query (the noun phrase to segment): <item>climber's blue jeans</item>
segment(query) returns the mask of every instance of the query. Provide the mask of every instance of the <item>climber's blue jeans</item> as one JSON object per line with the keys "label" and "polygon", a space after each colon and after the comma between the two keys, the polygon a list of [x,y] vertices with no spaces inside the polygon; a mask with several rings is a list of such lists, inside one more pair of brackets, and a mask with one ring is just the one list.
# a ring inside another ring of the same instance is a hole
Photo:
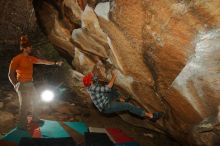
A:
{"label": "climber's blue jeans", "polygon": [[112,87],[110,92],[106,93],[105,92],[105,96],[109,97],[109,98],[111,101],[119,99],[121,95],[116,88]]}
{"label": "climber's blue jeans", "polygon": [[134,105],[130,103],[126,102],[121,102],[113,100],[114,101],[110,101],[105,107],[103,111],[105,113],[113,113],[118,112],[129,111],[129,112],[138,116],[143,117],[145,116],[145,111],[141,108],[137,107]]}

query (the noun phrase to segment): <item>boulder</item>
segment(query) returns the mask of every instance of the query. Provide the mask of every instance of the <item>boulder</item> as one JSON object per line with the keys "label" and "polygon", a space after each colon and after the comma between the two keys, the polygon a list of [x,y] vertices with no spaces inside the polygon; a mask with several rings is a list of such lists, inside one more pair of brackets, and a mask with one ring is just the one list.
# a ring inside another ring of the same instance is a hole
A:
{"label": "boulder", "polygon": [[2,111],[0,111],[0,116],[1,114],[0,119],[0,131],[2,132],[6,131],[5,132],[7,131],[14,126],[15,120],[13,114],[8,112]]}
{"label": "boulder", "polygon": [[[216,132],[219,127],[215,126],[210,133],[202,133],[194,131],[194,127],[199,126],[203,120],[215,116],[218,111],[219,95],[219,50],[220,4],[219,0],[207,1],[169,1],[159,0],[155,1],[143,0],[134,1],[122,0],[110,0],[108,12],[103,15],[96,8],[96,15],[94,8],[100,1],[93,0],[88,2],[92,7],[87,6],[84,10],[87,1],[74,1],[64,0],[61,5],[58,1],[49,2],[43,1],[36,10],[37,17],[43,29],[50,40],[53,44],[73,58],[72,64],[75,70],[71,74],[77,82],[73,87],[78,89],[79,92],[84,92],[82,84],[80,84],[83,75],[90,71],[93,66],[98,62],[102,62],[107,70],[107,78],[112,69],[117,70],[119,75],[116,81],[116,85],[133,96],[140,106],[149,111],[163,111],[166,116],[151,128],[169,135],[185,144],[194,143],[210,145],[214,143],[218,138]],[[142,124],[144,121],[135,117],[125,116],[126,121],[147,128],[149,128],[148,123]],[[64,4],[69,9],[63,9]],[[209,124],[204,128],[210,128]],[[65,112],[70,112],[67,108]],[[207,137],[208,141],[203,141]],[[54,7],[55,4],[58,8]],[[199,138],[195,137],[196,134]]]}

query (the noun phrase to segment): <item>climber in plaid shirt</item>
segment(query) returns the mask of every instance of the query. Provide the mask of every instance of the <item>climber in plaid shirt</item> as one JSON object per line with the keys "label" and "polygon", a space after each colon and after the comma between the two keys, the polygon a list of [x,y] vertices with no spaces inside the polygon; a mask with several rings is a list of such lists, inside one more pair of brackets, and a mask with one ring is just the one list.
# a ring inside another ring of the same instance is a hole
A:
{"label": "climber in plaid shirt", "polygon": [[88,89],[89,94],[90,92],[91,98],[93,102],[99,110],[101,112],[104,108],[109,102],[110,99],[104,94],[110,92],[111,90],[107,85],[105,86],[100,86],[97,82],[96,84],[92,84]]}
{"label": "climber in plaid shirt", "polygon": [[[112,113],[124,111],[128,111],[138,116],[143,117],[148,117],[152,122],[156,122],[162,115],[162,113],[160,112],[155,112],[153,113],[144,111],[142,108],[137,107],[134,105],[128,102],[125,102],[125,101],[122,97],[116,90],[112,88],[115,80],[116,79],[116,75],[113,71],[112,76],[112,77],[108,84],[106,85],[100,85],[99,82],[99,78],[96,72],[93,70],[94,71],[86,75],[83,79],[84,86],[86,87],[88,92],[90,95],[92,101],[99,111],[105,113]],[[100,71],[101,73],[101,68],[97,68],[100,69],[99,73]]]}

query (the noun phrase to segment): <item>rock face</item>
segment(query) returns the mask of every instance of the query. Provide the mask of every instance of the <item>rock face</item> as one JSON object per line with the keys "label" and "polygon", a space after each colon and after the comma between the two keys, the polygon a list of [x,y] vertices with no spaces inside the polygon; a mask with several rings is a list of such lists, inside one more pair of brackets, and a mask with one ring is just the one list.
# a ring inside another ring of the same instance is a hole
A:
{"label": "rock face", "polygon": [[0,11],[0,44],[4,43],[12,45],[17,45],[21,34],[27,34],[29,35],[33,33],[37,30],[37,26],[34,8],[33,9],[32,1],[28,0],[14,1],[8,1],[2,0],[0,3],[1,8]]}
{"label": "rock face", "polygon": [[[218,110],[218,114],[217,117],[213,116],[206,118],[199,124],[195,127],[194,126],[193,133],[193,137],[196,141],[197,146],[198,145],[202,145],[215,146],[220,144],[219,130],[220,130],[219,124],[220,120],[220,115]],[[220,111],[220,108],[219,109]]]}
{"label": "rock face", "polygon": [[[220,48],[219,42],[220,38],[220,0],[206,1],[207,0],[198,1],[181,1],[159,0],[155,1],[143,0],[130,1],[124,0],[103,1],[93,0],[61,0],[57,1],[41,0],[34,0],[33,3],[38,21],[42,29],[48,37],[51,42],[69,59],[70,59],[77,75],[73,75],[81,78],[83,74],[90,72],[93,67],[97,62],[101,62],[106,69],[106,78],[110,78],[110,71],[115,68],[118,72],[118,77],[116,83],[127,94],[133,95],[137,103],[147,110],[152,111],[164,111],[165,117],[156,124],[151,124],[146,121],[127,115],[122,115],[122,118],[139,126],[156,130],[170,135],[179,141],[186,144],[208,145],[215,144],[217,139],[216,135],[219,131],[219,127],[214,126],[208,131],[198,131],[196,127],[200,127],[202,121],[211,117],[217,117],[219,99],[219,55],[218,51]],[[218,126],[219,120],[214,120],[217,124]],[[211,124],[213,120],[207,120]],[[204,138],[209,137],[208,141]]]}
{"label": "rock face", "polygon": [[0,111],[1,116],[0,119],[0,124],[1,130],[0,128],[1,131],[5,131],[5,129],[13,128],[12,127],[13,124],[14,126],[14,118],[13,114],[12,114],[8,112],[6,112]]}

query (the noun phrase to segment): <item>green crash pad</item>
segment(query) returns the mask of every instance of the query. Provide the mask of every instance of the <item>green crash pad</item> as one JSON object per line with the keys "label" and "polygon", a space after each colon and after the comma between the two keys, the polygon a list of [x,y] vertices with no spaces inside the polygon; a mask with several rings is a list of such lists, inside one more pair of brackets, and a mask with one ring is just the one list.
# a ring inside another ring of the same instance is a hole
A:
{"label": "green crash pad", "polygon": [[26,131],[20,130],[16,128],[12,130],[1,139],[1,140],[13,142],[18,144],[21,138],[26,137],[31,137],[31,135]]}
{"label": "green crash pad", "polygon": [[[59,122],[55,121],[47,120],[42,120],[45,122],[38,128],[40,129],[40,133],[39,138],[64,138],[71,137],[69,133],[65,130]],[[0,141],[6,141],[14,143],[19,144],[20,140],[23,138],[32,138],[31,132],[30,134],[29,131],[24,131],[16,128],[12,130],[7,134],[0,139]],[[78,132],[79,134],[84,135],[85,132],[88,132],[88,128],[85,123],[79,122],[65,122],[63,123],[72,129]]]}
{"label": "green crash pad", "polygon": [[45,121],[42,127],[40,127],[40,131],[41,131],[42,138],[59,138],[66,137],[70,137],[70,136],[64,129],[57,121],[43,120]]}
{"label": "green crash pad", "polygon": [[64,122],[64,124],[65,124],[71,128],[75,130],[81,134],[84,135],[85,132],[88,132],[88,128],[86,124],[81,122]]}

